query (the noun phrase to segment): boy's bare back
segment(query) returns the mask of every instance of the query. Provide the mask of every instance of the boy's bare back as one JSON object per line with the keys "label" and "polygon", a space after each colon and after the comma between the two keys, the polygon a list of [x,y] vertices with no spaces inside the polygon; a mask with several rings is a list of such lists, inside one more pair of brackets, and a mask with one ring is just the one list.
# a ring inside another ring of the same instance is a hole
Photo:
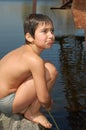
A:
{"label": "boy's bare back", "polygon": [[[35,54],[31,47],[27,45],[24,45],[19,48],[9,53],[3,58],[0,61],[0,92],[3,92],[1,93],[0,94],[0,98],[1,98],[8,95],[9,94],[16,91],[20,85],[24,81],[28,78],[32,76],[31,72],[31,68],[34,63],[35,65],[35,61],[39,60],[38,61],[38,64],[40,60],[41,60],[43,59],[39,59],[41,58]],[[36,67],[37,66],[34,66],[34,70]]]}

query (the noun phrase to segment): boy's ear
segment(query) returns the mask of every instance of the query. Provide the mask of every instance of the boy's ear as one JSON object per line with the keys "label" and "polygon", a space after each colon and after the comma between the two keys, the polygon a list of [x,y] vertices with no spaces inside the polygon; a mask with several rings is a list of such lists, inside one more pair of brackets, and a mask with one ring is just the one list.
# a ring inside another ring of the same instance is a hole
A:
{"label": "boy's ear", "polygon": [[33,42],[33,38],[30,33],[26,33],[25,37],[28,42],[32,43]]}

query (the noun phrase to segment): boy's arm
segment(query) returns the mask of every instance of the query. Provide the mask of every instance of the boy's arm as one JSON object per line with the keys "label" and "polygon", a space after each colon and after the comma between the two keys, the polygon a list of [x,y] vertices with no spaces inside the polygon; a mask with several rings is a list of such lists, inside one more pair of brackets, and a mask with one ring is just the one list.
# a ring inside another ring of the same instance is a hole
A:
{"label": "boy's arm", "polygon": [[50,109],[52,104],[52,102],[51,98],[49,94],[47,83],[46,78],[46,72],[44,63],[42,59],[38,57],[37,57],[33,59],[31,65],[31,69],[30,67],[31,70],[34,82],[35,90],[36,88],[37,96],[39,101],[42,105],[44,107],[47,109]]}

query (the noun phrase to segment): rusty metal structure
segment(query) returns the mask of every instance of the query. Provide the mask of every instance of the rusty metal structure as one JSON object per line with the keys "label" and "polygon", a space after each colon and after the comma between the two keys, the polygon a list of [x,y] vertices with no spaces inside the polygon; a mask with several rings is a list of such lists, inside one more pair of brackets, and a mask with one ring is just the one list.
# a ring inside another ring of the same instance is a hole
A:
{"label": "rusty metal structure", "polygon": [[62,0],[62,6],[60,8],[62,9],[71,8],[71,7],[73,0]]}
{"label": "rusty metal structure", "polygon": [[77,28],[86,30],[86,0],[62,0],[62,5],[59,7],[51,7],[51,9],[71,9],[72,11],[73,16],[75,25],[76,27]]}
{"label": "rusty metal structure", "polygon": [[32,13],[36,13],[37,4],[37,0],[33,0],[32,12]]}
{"label": "rusty metal structure", "polygon": [[76,28],[82,29],[86,30],[86,0],[73,0],[72,9],[72,10],[74,21]]}
{"label": "rusty metal structure", "polygon": [[73,0],[62,0],[62,5],[59,7],[51,7],[51,9],[67,9],[71,8]]}

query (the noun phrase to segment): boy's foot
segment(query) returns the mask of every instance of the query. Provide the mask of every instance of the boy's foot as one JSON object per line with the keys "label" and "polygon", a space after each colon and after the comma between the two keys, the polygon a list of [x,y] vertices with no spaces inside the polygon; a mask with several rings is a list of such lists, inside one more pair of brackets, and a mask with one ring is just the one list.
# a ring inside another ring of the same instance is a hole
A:
{"label": "boy's foot", "polygon": [[41,112],[39,112],[34,115],[30,114],[32,113],[27,113],[24,115],[25,117],[26,118],[33,122],[40,124],[44,127],[47,128],[51,128],[52,126],[52,125],[47,119]]}

